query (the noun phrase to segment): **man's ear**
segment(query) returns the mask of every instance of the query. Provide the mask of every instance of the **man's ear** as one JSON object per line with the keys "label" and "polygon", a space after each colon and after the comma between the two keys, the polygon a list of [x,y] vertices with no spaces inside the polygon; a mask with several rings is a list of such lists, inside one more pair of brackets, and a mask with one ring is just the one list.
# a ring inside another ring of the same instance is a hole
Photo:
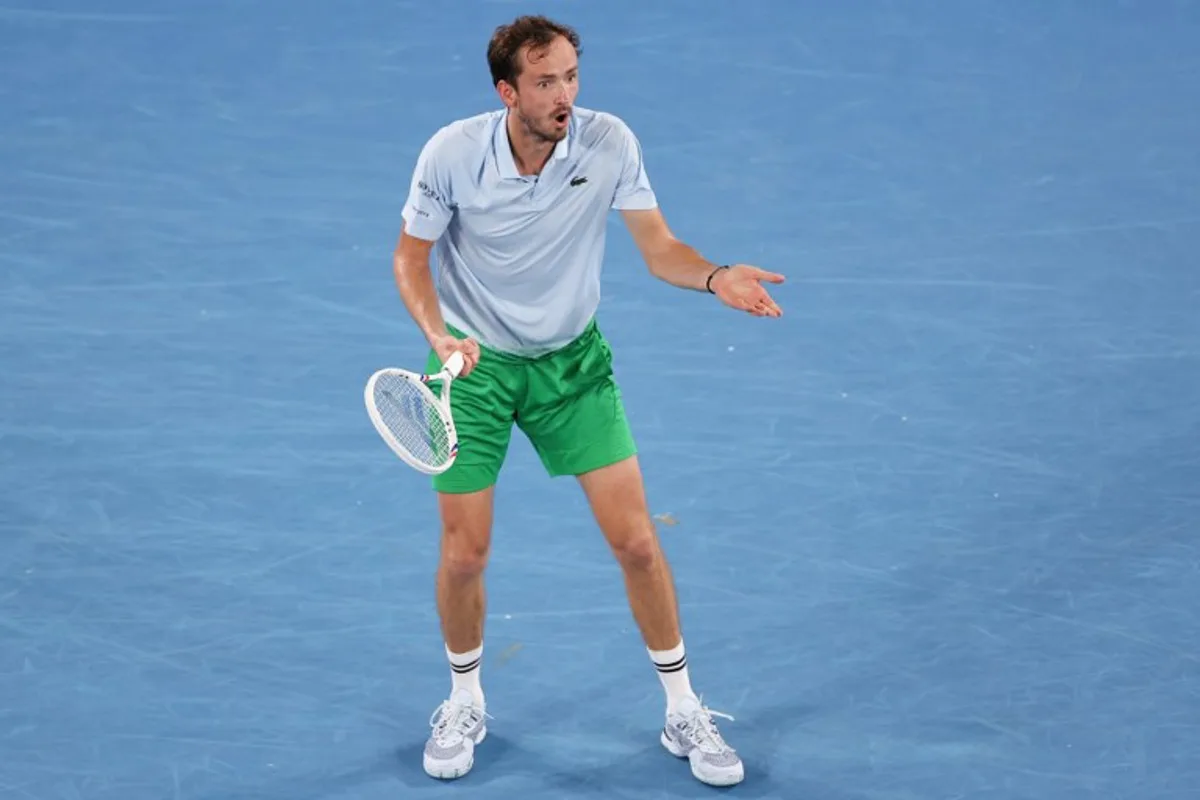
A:
{"label": "man's ear", "polygon": [[502,80],[496,86],[499,97],[506,107],[511,108],[517,106],[517,96],[516,89],[506,81]]}

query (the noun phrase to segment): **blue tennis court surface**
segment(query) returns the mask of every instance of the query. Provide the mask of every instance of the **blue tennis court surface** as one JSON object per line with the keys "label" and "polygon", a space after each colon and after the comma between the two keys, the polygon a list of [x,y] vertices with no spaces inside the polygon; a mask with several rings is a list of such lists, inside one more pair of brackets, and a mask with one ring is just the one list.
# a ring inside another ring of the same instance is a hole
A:
{"label": "blue tennis court surface", "polygon": [[0,796],[8,800],[395,800],[399,798],[694,798],[715,795],[658,746],[663,694],[627,610],[620,576],[573,481],[550,481],[519,436],[500,485],[483,678],[493,719],[474,771],[458,784],[436,784],[420,770],[429,717],[450,684],[432,600],[438,524],[428,482],[393,457],[372,430],[362,404],[362,383],[376,367],[420,365],[425,349],[391,282],[390,256],[416,152],[440,124],[496,106],[483,54],[492,27],[523,11],[549,11],[583,32],[582,105],[620,113],[641,137],[654,187],[676,232],[711,257],[784,271],[783,320],[754,320],[650,279],[614,214],[602,312],[681,595],[693,682],[747,762],[747,781],[728,796],[806,800],[1158,800],[1192,798],[1200,781],[1200,48],[1200,6],[1190,2],[631,2],[259,3],[32,0],[0,7]]}

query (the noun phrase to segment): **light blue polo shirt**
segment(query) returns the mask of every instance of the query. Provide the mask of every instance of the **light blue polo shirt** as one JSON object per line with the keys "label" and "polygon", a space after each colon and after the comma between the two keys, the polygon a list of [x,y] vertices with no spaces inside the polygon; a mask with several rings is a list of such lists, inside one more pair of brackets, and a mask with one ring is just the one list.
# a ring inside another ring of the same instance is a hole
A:
{"label": "light blue polo shirt", "polygon": [[582,333],[598,309],[608,211],[656,208],[656,198],[644,168],[640,144],[628,126],[615,115],[575,107],[566,139],[559,142],[540,176],[519,176],[508,140],[505,108],[454,122],[440,130],[423,146],[402,214],[408,234],[434,242],[435,281],[445,322],[477,338],[483,345],[506,352],[534,356],[562,347]]}

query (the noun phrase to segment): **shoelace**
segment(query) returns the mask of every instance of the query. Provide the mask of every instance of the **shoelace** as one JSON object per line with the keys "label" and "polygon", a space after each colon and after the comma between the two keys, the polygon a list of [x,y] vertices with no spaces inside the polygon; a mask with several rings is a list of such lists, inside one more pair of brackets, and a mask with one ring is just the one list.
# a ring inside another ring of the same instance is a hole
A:
{"label": "shoelace", "polygon": [[439,743],[446,744],[449,738],[460,739],[482,718],[492,719],[486,712],[481,712],[475,706],[466,704],[456,703],[446,700],[434,712],[430,719],[430,724],[433,729],[434,736]]}
{"label": "shoelace", "polygon": [[684,730],[692,743],[703,751],[716,753],[731,749],[721,736],[712,717],[720,717],[734,722],[733,716],[704,707],[702,702],[696,713],[686,719]]}

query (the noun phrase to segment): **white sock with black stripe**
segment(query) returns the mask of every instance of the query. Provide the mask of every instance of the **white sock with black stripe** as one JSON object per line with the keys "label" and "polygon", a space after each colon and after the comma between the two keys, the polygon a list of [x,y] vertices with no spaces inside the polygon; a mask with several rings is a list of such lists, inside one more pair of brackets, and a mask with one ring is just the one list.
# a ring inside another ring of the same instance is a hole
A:
{"label": "white sock with black stripe", "polygon": [[452,690],[465,689],[471,693],[477,703],[482,707],[484,706],[484,695],[481,687],[480,672],[482,660],[482,645],[466,653],[457,654],[450,651],[449,647],[445,648],[450,663],[452,675]]}
{"label": "white sock with black stripe", "polygon": [[686,698],[696,699],[690,683],[685,648],[682,640],[676,647],[666,651],[647,650],[654,664],[667,696],[667,708],[668,714],[676,710],[679,703]]}

